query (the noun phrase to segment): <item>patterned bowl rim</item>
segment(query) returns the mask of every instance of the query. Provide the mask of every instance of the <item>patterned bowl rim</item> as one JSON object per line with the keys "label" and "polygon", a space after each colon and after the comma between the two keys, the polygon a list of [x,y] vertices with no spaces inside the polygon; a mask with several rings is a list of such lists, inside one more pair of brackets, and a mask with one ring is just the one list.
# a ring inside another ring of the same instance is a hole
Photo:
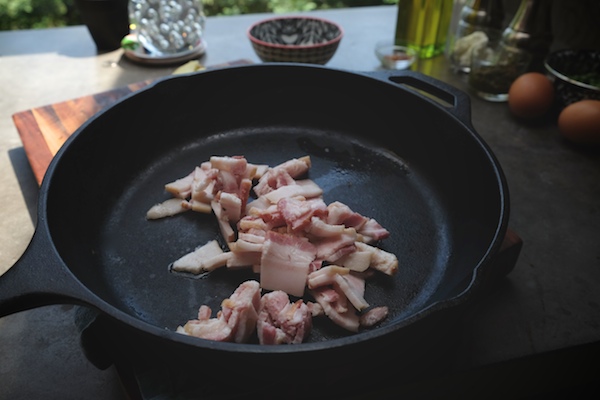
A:
{"label": "patterned bowl rim", "polygon": [[564,81],[576,86],[590,90],[600,92],[600,87],[594,86],[571,78],[565,75],[558,71],[552,66],[550,64],[554,57],[562,54],[573,53],[573,50],[560,50],[550,54],[546,57],[544,61],[544,65],[547,71],[554,76]]}
{"label": "patterned bowl rim", "polygon": [[[262,46],[280,49],[314,49],[329,46],[335,43],[339,43],[344,35],[344,31],[340,25],[330,20],[320,17],[296,16],[290,15],[292,16],[283,16],[267,18],[254,23],[248,28],[247,33],[248,38],[254,43]],[[291,19],[297,19],[317,21],[323,22],[338,28],[339,34],[334,38],[325,42],[309,45],[286,45],[267,42],[261,40],[253,36],[251,32],[257,26],[275,21],[284,20],[288,20]]]}

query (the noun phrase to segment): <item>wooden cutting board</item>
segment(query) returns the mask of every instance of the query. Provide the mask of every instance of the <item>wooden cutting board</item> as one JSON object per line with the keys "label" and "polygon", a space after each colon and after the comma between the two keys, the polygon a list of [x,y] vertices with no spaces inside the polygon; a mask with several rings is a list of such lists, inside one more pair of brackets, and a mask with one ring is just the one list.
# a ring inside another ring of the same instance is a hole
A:
{"label": "wooden cutting board", "polygon": [[[88,119],[103,109],[111,105],[120,99],[150,84],[152,80],[147,80],[111,90],[66,101],[18,112],[11,116],[19,134],[28,159],[38,184],[42,182],[44,175],[52,159],[66,140],[71,135]],[[207,68],[219,68],[238,65],[251,64],[249,60],[242,59],[209,67]]]}

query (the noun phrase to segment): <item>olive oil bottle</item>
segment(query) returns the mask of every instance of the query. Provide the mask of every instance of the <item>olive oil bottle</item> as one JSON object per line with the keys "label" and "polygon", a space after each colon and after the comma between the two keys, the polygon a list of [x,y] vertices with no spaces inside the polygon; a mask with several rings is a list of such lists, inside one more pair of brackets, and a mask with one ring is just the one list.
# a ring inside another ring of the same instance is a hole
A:
{"label": "olive oil bottle", "polygon": [[399,0],[395,36],[395,44],[416,49],[420,58],[429,58],[443,53],[445,49],[447,40],[450,22],[453,10],[453,0]]}

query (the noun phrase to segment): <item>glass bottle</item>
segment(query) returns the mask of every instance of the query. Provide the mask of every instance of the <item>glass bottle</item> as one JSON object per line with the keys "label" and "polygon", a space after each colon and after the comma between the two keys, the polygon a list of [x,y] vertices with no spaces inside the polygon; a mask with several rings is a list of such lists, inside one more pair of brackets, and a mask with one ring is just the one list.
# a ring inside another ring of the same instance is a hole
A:
{"label": "glass bottle", "polygon": [[399,0],[395,35],[395,44],[412,48],[416,50],[420,58],[429,58],[443,53],[445,49],[451,16],[452,16],[453,0]]}
{"label": "glass bottle", "polygon": [[469,0],[462,9],[460,15],[456,32],[456,37],[463,37],[473,32],[479,28],[491,28],[500,30],[503,28],[504,14],[504,9],[502,0]]}
{"label": "glass bottle", "polygon": [[531,63],[529,67],[530,71],[543,71],[543,61],[549,50],[552,41],[551,26],[551,2],[540,0],[522,0],[513,18],[502,34],[502,42],[505,46],[519,49],[527,52],[531,54]]}

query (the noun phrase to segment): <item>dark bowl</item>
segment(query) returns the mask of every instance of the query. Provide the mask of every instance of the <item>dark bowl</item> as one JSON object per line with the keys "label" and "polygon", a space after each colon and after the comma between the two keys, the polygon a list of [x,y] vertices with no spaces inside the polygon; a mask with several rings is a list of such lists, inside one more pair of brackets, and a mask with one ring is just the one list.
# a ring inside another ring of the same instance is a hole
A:
{"label": "dark bowl", "polygon": [[258,57],[264,62],[293,62],[319,64],[324,65],[333,57],[343,36],[343,30],[339,25],[331,21],[320,18],[304,16],[285,16],[266,19],[258,22],[250,27],[247,34]]}
{"label": "dark bowl", "polygon": [[557,106],[561,109],[575,102],[586,99],[591,99],[600,100],[600,50],[580,50],[564,49],[552,53],[548,55],[544,63],[545,68],[550,79],[553,81],[556,94]]}

